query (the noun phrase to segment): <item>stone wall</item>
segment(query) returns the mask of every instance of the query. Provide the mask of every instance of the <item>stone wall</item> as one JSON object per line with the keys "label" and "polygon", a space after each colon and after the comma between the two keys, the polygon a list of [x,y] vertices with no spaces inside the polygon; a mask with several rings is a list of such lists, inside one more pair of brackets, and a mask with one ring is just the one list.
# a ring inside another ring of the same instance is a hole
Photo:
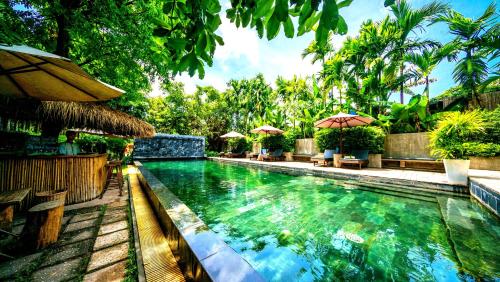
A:
{"label": "stone wall", "polygon": [[294,154],[299,155],[314,155],[318,153],[319,151],[315,142],[313,138],[308,138],[306,139],[297,139],[295,145],[295,150]]}
{"label": "stone wall", "polygon": [[158,134],[152,138],[135,139],[134,150],[134,159],[162,159],[203,158],[205,151],[205,138],[200,136],[175,135],[165,134]]}
{"label": "stone wall", "polygon": [[424,132],[419,133],[413,133],[391,134],[387,135],[385,141],[385,151],[383,156],[384,158],[407,159],[432,159],[430,154],[428,133]]}

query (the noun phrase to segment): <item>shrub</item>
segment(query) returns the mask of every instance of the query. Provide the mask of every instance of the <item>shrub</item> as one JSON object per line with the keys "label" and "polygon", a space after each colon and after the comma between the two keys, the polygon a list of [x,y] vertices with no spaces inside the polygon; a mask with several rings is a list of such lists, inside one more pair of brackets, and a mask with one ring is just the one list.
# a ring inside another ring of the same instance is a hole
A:
{"label": "shrub", "polygon": [[484,112],[484,118],[486,121],[485,130],[485,134],[482,140],[481,141],[485,143],[500,143],[500,106],[493,111],[488,111]]}
{"label": "shrub", "polygon": [[108,153],[111,159],[122,159],[123,157],[124,150],[127,144],[131,141],[128,139],[98,136],[94,135],[81,133],[75,141],[80,147],[83,152],[88,153]]}
{"label": "shrub", "polygon": [[219,153],[215,151],[211,151],[210,150],[206,151],[207,158],[208,157],[218,157],[219,155]]}
{"label": "shrub", "polygon": [[228,146],[230,150],[234,152],[247,151],[251,151],[252,142],[251,139],[247,138],[232,138],[228,140]]}
{"label": "shrub", "polygon": [[259,142],[261,143],[262,147],[263,148],[271,150],[282,149],[284,149],[285,137],[284,135],[263,135],[259,137]]}
{"label": "shrub", "polygon": [[465,145],[465,143],[474,142],[483,138],[486,124],[483,112],[476,110],[462,113],[458,112],[451,112],[444,114],[433,131],[430,132],[430,142],[431,154],[440,159],[466,159],[472,153],[471,149],[478,148],[478,145]]}
{"label": "shrub", "polygon": [[295,150],[295,145],[296,139],[300,137],[301,136],[300,131],[291,129],[291,130],[288,131],[284,133],[283,150],[286,152],[294,152]]}
{"label": "shrub", "polygon": [[468,142],[467,142],[463,144],[464,151],[467,156],[482,157],[489,157],[500,156],[500,144],[490,143]]}
{"label": "shrub", "polygon": [[[380,127],[368,126],[360,126],[362,127],[343,128],[343,142],[344,152],[348,152],[357,149],[367,149],[370,153],[375,154],[383,153],[384,149],[385,135],[384,131]],[[323,129],[316,132],[315,137],[316,143],[321,152],[327,149],[334,149],[340,146],[340,129],[334,128],[336,129]]]}

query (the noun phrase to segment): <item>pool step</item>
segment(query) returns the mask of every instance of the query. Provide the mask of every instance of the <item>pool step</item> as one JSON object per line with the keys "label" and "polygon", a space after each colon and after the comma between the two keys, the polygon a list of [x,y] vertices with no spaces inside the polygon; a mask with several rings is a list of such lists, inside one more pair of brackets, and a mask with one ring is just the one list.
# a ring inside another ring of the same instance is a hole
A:
{"label": "pool step", "polygon": [[357,182],[353,182],[353,184],[358,183],[358,185],[367,186],[375,188],[378,188],[394,190],[399,192],[431,197],[442,196],[462,197],[466,198],[470,196],[468,195],[455,192],[451,191],[447,191],[435,189],[412,185],[401,185],[386,183],[377,183],[365,181],[359,181]]}
{"label": "pool step", "polygon": [[423,195],[414,194],[410,193],[406,193],[399,191],[391,189],[387,189],[386,187],[377,186],[359,185],[360,184],[356,185],[356,189],[369,192],[375,193],[392,196],[399,197],[416,200],[436,203],[437,201],[436,197],[435,196]]}
{"label": "pool step", "polygon": [[430,190],[425,188],[413,187],[402,187],[399,185],[390,184],[382,183],[384,184],[362,181],[359,182],[355,181],[347,181],[343,184],[352,185],[361,190],[382,193],[395,196],[402,197],[431,202],[436,202],[436,196],[457,196],[456,193],[442,191]]}

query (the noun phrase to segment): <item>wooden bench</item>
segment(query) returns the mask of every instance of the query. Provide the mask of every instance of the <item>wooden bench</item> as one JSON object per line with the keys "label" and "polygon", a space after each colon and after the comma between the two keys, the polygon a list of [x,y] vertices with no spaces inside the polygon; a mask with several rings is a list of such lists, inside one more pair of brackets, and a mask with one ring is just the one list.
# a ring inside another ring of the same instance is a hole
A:
{"label": "wooden bench", "polygon": [[293,159],[294,161],[305,162],[311,162],[311,157],[312,159],[313,155],[305,154],[295,154],[293,155]]}
{"label": "wooden bench", "polygon": [[382,159],[382,166],[385,168],[394,168],[407,169],[422,170],[431,171],[444,172],[444,165],[442,161],[418,159]]}

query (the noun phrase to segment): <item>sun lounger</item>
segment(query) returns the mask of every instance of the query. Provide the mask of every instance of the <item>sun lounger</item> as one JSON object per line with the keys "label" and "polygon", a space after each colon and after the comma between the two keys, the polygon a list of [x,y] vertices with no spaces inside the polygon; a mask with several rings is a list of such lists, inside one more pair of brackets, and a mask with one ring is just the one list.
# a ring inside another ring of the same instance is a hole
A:
{"label": "sun lounger", "polygon": [[357,166],[360,170],[363,166],[367,166],[369,161],[368,160],[368,150],[352,150],[351,155],[355,157],[353,158],[345,158],[340,159],[340,166],[347,165],[352,165]]}
{"label": "sun lounger", "polygon": [[264,155],[263,158],[264,161],[276,161],[285,160],[285,156],[283,156],[283,151],[282,149],[278,149],[272,152],[268,155]]}
{"label": "sun lounger", "polygon": [[230,152],[226,154],[225,153],[225,157],[232,158],[241,158],[245,157],[245,155],[244,150],[242,150],[238,152]]}
{"label": "sun lounger", "polygon": [[327,166],[329,161],[333,161],[333,156],[336,150],[326,149],[323,154],[318,154],[311,158],[311,162],[312,161],[314,166],[318,165],[322,165]]}

